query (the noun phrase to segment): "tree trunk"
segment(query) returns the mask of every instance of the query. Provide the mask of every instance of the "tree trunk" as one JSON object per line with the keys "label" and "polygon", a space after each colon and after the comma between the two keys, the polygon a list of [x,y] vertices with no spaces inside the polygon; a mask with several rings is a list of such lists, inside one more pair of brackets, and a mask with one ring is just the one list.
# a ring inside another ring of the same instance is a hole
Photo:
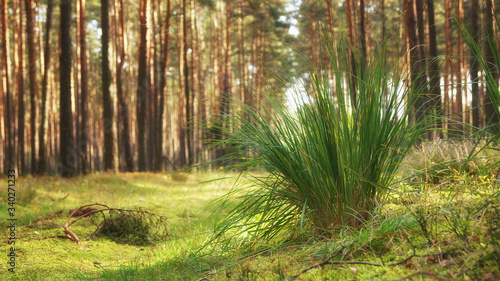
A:
{"label": "tree trunk", "polygon": [[7,0],[2,0],[0,8],[1,32],[1,51],[0,53],[2,65],[0,67],[0,71],[4,73],[1,82],[0,87],[2,87],[5,94],[5,102],[4,104],[6,108],[4,112],[5,140],[4,161],[4,169],[5,174],[8,174],[8,170],[15,168],[14,134],[14,114],[11,89],[9,83],[9,66],[8,45],[9,41],[8,30]]}
{"label": "tree trunk", "polygon": [[126,59],[125,46],[125,33],[123,5],[123,0],[120,0],[116,2],[119,4],[118,14],[119,20],[119,27],[118,32],[119,42],[117,47],[116,74],[117,95],[118,103],[118,122],[121,123],[121,139],[123,143],[126,168],[126,172],[133,172],[133,158],[131,148],[129,114],[128,107],[125,100],[122,85],[122,70]]}
{"label": "tree trunk", "polygon": [[53,4],[53,0],[48,0],[47,8],[46,23],[46,28],[44,36],[44,69],[42,81],[42,85],[40,119],[39,135],[38,140],[39,140],[38,159],[38,173],[43,174],[47,173],[47,157],[45,137],[46,110],[47,98],[48,77],[50,68],[50,36],[52,21]]}
{"label": "tree trunk", "polygon": [[[457,49],[456,56],[457,58],[455,64],[456,89],[455,104],[454,109],[456,122],[455,129],[453,132],[455,135],[459,136],[463,134],[463,123],[464,119],[463,112],[463,99],[462,76],[462,68],[463,44],[462,36],[458,36],[457,41]],[[457,18],[459,22],[462,22],[463,16],[463,0],[459,0],[455,2],[457,3],[456,10]]]}
{"label": "tree trunk", "polygon": [[27,169],[25,159],[25,106],[24,87],[25,83],[24,78],[24,59],[23,36],[24,32],[22,31],[23,19],[23,14],[21,4],[22,3],[18,2],[15,10],[19,8],[19,12],[16,18],[17,18],[16,25],[14,29],[14,34],[17,34],[17,38],[14,39],[17,45],[17,61],[16,76],[17,88],[18,118],[17,122],[18,124],[17,128],[18,138],[17,142],[18,150],[18,161],[19,165],[18,170],[18,174],[21,175],[26,172]]}
{"label": "tree trunk", "polygon": [[[156,131],[156,116],[158,96],[157,97],[158,91],[157,85],[158,79],[157,52],[156,28],[152,29],[148,29],[148,35],[149,40],[148,49],[149,54],[148,57],[149,61],[148,68],[149,86],[147,106],[148,109],[146,113],[147,117],[147,151],[147,170],[149,171],[152,169],[157,158],[155,151]],[[152,0],[148,12],[147,24],[151,26],[157,26],[157,0]]]}
{"label": "tree trunk", "polygon": [[81,69],[80,76],[80,94],[81,102],[80,107],[81,121],[79,141],[77,149],[79,150],[82,158],[82,162],[81,171],[84,175],[88,173],[88,145],[89,141],[88,124],[88,69],[87,61],[86,32],[85,17],[86,19],[85,9],[85,0],[80,0],[80,20],[79,24],[80,34],[80,65]]}
{"label": "tree trunk", "polygon": [[349,51],[351,58],[351,69],[349,74],[350,76],[350,83],[351,101],[355,109],[357,106],[356,82],[357,72],[357,65],[354,53],[355,46],[354,35],[354,25],[355,25],[353,13],[353,8],[351,5],[351,0],[345,0],[346,10],[346,14],[348,27]]}
{"label": "tree trunk", "polygon": [[37,163],[36,158],[36,138],[37,102],[38,93],[37,68],[37,50],[35,40],[36,32],[35,34],[34,5],[33,0],[25,0],[27,37],[28,53],[28,64],[30,92],[30,117],[31,163],[31,173],[36,174]]}
{"label": "tree trunk", "polygon": [[360,9],[359,12],[359,25],[360,37],[359,39],[361,52],[360,61],[360,68],[361,68],[359,72],[363,75],[367,55],[365,27],[365,7],[364,0],[359,0]]}
{"label": "tree trunk", "polygon": [[[226,1],[226,29],[225,36],[224,60],[224,64],[223,89],[221,93],[220,113],[221,123],[221,128],[228,130],[230,125],[228,120],[231,109],[230,105],[231,91],[231,78],[230,74],[231,62],[231,55],[230,57],[231,49],[230,31],[231,21],[231,8],[230,1]],[[224,147],[219,148],[217,157],[220,158],[226,153]],[[220,135],[221,141],[224,137],[224,129]]]}
{"label": "tree trunk", "polygon": [[[418,62],[416,66],[420,74],[418,78],[418,82],[416,86],[419,88],[422,88],[419,94],[418,99],[418,106],[417,110],[421,110],[421,118],[418,112],[416,116],[418,121],[423,120],[429,113],[430,107],[431,109],[429,91],[427,85],[427,70],[426,72],[427,62],[425,52],[425,40],[426,36],[425,33],[424,8],[424,0],[416,0],[415,4],[417,20],[418,53]],[[424,134],[424,138],[428,139],[432,139],[432,133]]]}
{"label": "tree trunk", "polygon": [[182,0],[182,10],[183,18],[182,16],[183,38],[182,36],[183,44],[183,53],[184,69],[183,67],[184,75],[184,84],[185,106],[185,124],[182,125],[185,127],[185,135],[184,140],[186,144],[186,165],[189,166],[191,165],[191,140],[191,126],[190,124],[192,115],[191,108],[191,99],[189,79],[189,71],[187,56],[188,51],[187,40],[187,34],[188,36],[187,27],[187,21],[186,4],[186,0]]}
{"label": "tree trunk", "polygon": [[[444,101],[445,111],[444,109],[445,116],[449,117],[451,112],[450,101],[450,89],[453,88],[449,85],[454,82],[453,81],[451,74],[451,56],[453,52],[451,24],[451,10],[452,6],[450,0],[445,0],[445,38],[446,58],[445,65],[444,88]],[[449,129],[449,123],[448,121],[444,129]]]}
{"label": "tree trunk", "polygon": [[[385,40],[386,38],[386,23],[385,6],[385,0],[381,0],[381,16],[382,34],[382,40]],[[385,51],[384,54],[385,56]]]}
{"label": "tree trunk", "polygon": [[160,87],[159,96],[160,94],[159,105],[157,115],[158,128],[160,132],[157,136],[157,142],[156,140],[157,147],[156,151],[160,156],[159,160],[155,164],[155,170],[159,172],[162,168],[163,146],[163,119],[165,103],[165,95],[167,80],[167,75],[169,62],[170,32],[171,6],[171,1],[167,0],[167,7],[165,24],[164,29],[164,42],[162,51],[161,56],[160,71],[161,75],[160,80]]}
{"label": "tree trunk", "polygon": [[190,87],[191,93],[190,114],[190,119],[188,119],[188,142],[189,152],[190,158],[188,159],[189,165],[193,165],[196,160],[196,154],[195,149],[196,145],[196,126],[200,122],[194,122],[196,114],[195,111],[195,102],[197,99],[197,87],[196,85],[197,73],[195,65],[197,52],[195,51],[198,44],[194,35],[196,13],[194,4],[194,0],[190,0],[190,26],[189,30],[191,55],[190,56]]}
{"label": "tree trunk", "polygon": [[[204,36],[204,30],[202,24],[203,22],[196,17],[196,25],[195,23],[197,41],[201,43],[196,46],[198,71],[198,90],[199,94],[198,105],[198,110],[199,118],[201,126],[199,126],[199,142],[198,153],[202,152],[203,150],[204,139],[206,139],[205,131],[205,126],[203,126],[207,124],[207,115],[206,106],[207,102],[205,94],[205,88],[206,64],[205,53],[204,51],[207,47],[206,40],[203,40]],[[200,161],[206,162],[210,161],[206,158],[206,154],[202,155],[203,159]]]}
{"label": "tree trunk", "polygon": [[334,38],[334,29],[333,22],[332,9],[332,5],[331,0],[326,0],[327,10],[327,18],[329,30],[329,36],[331,36],[332,42],[333,44]]}
{"label": "tree trunk", "polygon": [[[472,97],[472,125],[476,128],[480,128],[479,105],[479,81],[478,77],[479,67],[477,60],[473,54],[470,59],[470,74],[472,83],[471,87]],[[480,36],[479,23],[480,5],[479,0],[472,0],[471,5],[472,5],[469,11],[470,23],[469,29],[469,33],[473,36],[475,44],[479,46],[479,40]]]}
{"label": "tree trunk", "polygon": [[179,38],[182,38],[178,40],[179,64],[179,95],[178,120],[178,129],[179,147],[178,156],[177,167],[183,168],[187,165],[186,154],[187,154],[186,149],[186,118],[187,114],[186,109],[188,108],[187,104],[187,100],[189,95],[189,91],[187,82],[187,78],[188,72],[184,69],[187,67],[186,56],[186,50],[185,46],[186,42],[186,30],[184,26],[186,22],[185,19],[186,16],[185,11],[185,0],[181,0],[181,16],[179,19],[178,28]]}
{"label": "tree trunk", "polygon": [[420,57],[419,50],[417,46],[418,38],[416,30],[417,24],[415,6],[414,7],[415,1],[408,1],[405,10],[405,18],[406,32],[409,39],[410,65],[410,71],[412,94],[412,102],[409,104],[413,105],[415,112],[415,119],[417,123],[423,121],[426,116],[426,102],[424,94],[422,94],[422,87],[426,87],[426,81],[425,76],[421,74],[424,70],[424,64]]}
{"label": "tree trunk", "polygon": [[[427,0],[428,15],[429,43],[429,54],[432,61],[429,65],[430,89],[432,104],[436,114],[440,114],[442,106],[441,101],[440,79],[439,68],[439,64],[437,50],[437,44],[435,23],[434,14],[434,0]],[[442,126],[441,117],[438,117],[436,125],[437,129],[441,131],[438,131],[438,136],[442,138]]]}
{"label": "tree trunk", "polygon": [[485,45],[485,56],[488,67],[487,72],[491,75],[485,77],[487,81],[487,88],[484,100],[485,116],[487,125],[492,125],[492,127],[488,130],[493,133],[497,133],[500,132],[499,116],[499,112],[498,108],[500,101],[496,99],[496,102],[492,96],[498,91],[498,80],[500,75],[498,67],[496,64],[492,47],[496,46],[495,41],[495,35],[493,27],[494,17],[494,12],[492,0],[486,0],[486,16],[485,20],[486,24],[485,31],[487,39],[488,40]]}
{"label": "tree trunk", "polygon": [[148,88],[147,83],[146,63],[147,57],[147,39],[146,35],[147,31],[146,18],[147,5],[147,0],[141,0],[139,13],[140,15],[140,31],[138,71],[137,107],[138,136],[138,171],[146,171],[146,150],[145,146],[146,120],[146,101]]}
{"label": "tree trunk", "polygon": [[71,50],[71,20],[72,14],[71,5],[71,1],[67,0],[63,0],[60,4],[60,12],[61,16],[60,21],[60,31],[61,37],[60,42],[61,46],[60,63],[60,149],[61,175],[64,177],[71,177],[76,175],[76,170],[74,164],[74,149],[73,126],[71,103]]}
{"label": "tree trunk", "polygon": [[104,146],[104,169],[113,171],[115,169],[114,165],[113,128],[112,130],[113,122],[113,105],[110,91],[111,79],[111,74],[109,66],[109,25],[108,4],[108,0],[101,0],[101,20],[102,38],[101,36],[102,44],[102,82],[103,104],[103,114]]}

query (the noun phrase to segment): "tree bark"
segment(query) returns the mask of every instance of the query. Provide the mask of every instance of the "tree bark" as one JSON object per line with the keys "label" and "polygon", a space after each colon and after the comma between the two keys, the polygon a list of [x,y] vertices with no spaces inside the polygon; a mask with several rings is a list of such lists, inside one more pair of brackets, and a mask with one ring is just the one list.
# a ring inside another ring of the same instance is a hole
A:
{"label": "tree bark", "polygon": [[80,64],[81,68],[80,77],[80,97],[81,101],[80,105],[81,123],[80,130],[79,143],[77,148],[80,152],[82,158],[82,162],[81,171],[84,175],[88,173],[88,164],[89,160],[88,157],[89,129],[88,120],[89,116],[88,111],[88,69],[87,58],[86,35],[86,28],[85,21],[86,17],[85,10],[85,0],[80,0],[80,20],[79,24],[80,34]]}
{"label": "tree bark", "polygon": [[37,171],[36,139],[37,111],[38,84],[37,77],[37,50],[35,40],[36,32],[35,34],[34,5],[33,0],[25,0],[27,37],[28,53],[28,73],[30,89],[30,127],[31,159],[31,173],[36,175]]}
{"label": "tree bark", "polygon": [[9,83],[9,65],[8,46],[9,40],[8,31],[7,0],[2,0],[0,9],[1,31],[2,44],[0,45],[2,52],[0,52],[2,65],[0,66],[0,70],[2,70],[3,74],[0,87],[2,87],[5,94],[5,107],[4,115],[5,137],[4,166],[5,174],[8,174],[8,170],[15,168],[14,134],[14,114],[11,89]]}
{"label": "tree bark", "polygon": [[[450,0],[445,0],[445,37],[446,59],[445,64],[444,87],[444,104],[445,108],[444,112],[447,117],[451,115],[450,98],[451,97],[449,92],[451,87],[450,85],[453,81],[451,74],[451,56],[453,52],[451,24],[451,10],[452,6]],[[445,129],[449,129],[449,122],[446,123]]]}
{"label": "tree bark", "polygon": [[170,44],[170,30],[171,8],[171,1],[167,0],[167,7],[165,23],[164,30],[164,42],[162,51],[161,55],[160,72],[161,75],[160,80],[160,87],[159,96],[160,94],[159,105],[157,115],[158,128],[160,132],[157,136],[157,142],[156,140],[157,147],[156,151],[160,156],[159,160],[155,164],[155,170],[159,172],[162,168],[163,146],[163,119],[165,103],[165,95],[167,80],[167,76],[170,54],[169,50]]}
{"label": "tree bark", "polygon": [[[439,64],[437,50],[437,40],[434,15],[434,0],[427,0],[428,15],[429,43],[429,54],[432,61],[429,66],[430,89],[432,104],[436,114],[440,114],[442,106],[441,101],[440,79],[439,68]],[[436,126],[438,130],[438,136],[442,139],[442,126],[441,117],[438,117]]]}
{"label": "tree bark", "polygon": [[[472,55],[470,59],[470,74],[472,83],[471,87],[472,99],[472,125],[476,128],[480,128],[479,105],[479,78],[478,80],[479,65],[474,55]],[[479,23],[480,5],[479,0],[472,0],[471,5],[469,12],[470,21],[469,32],[473,36],[475,44],[479,46],[479,38],[480,36]]]}
{"label": "tree bark", "polygon": [[116,1],[119,5],[118,13],[119,21],[119,42],[117,47],[116,74],[117,93],[118,105],[118,122],[120,122],[122,127],[120,131],[121,133],[121,138],[123,142],[126,170],[128,172],[132,172],[134,167],[133,166],[133,158],[131,148],[130,132],[129,113],[128,107],[126,103],[123,91],[122,84],[122,70],[126,59],[125,46],[125,33],[123,5],[123,0]]}
{"label": "tree bark", "polygon": [[[458,36],[456,46],[457,44],[456,60],[455,64],[456,90],[455,103],[454,108],[456,123],[454,127],[453,133],[458,136],[463,135],[463,123],[464,119],[463,112],[463,98],[462,75],[462,67],[463,45],[463,41],[461,36]],[[457,0],[456,11],[458,21],[462,23],[463,15],[463,0]]]}
{"label": "tree bark", "polygon": [[424,70],[424,64],[420,56],[418,46],[417,48],[418,38],[416,30],[417,24],[415,6],[414,7],[415,1],[407,1],[405,9],[405,20],[406,32],[409,39],[410,65],[410,71],[412,94],[412,99],[410,104],[413,105],[415,113],[415,118],[416,122],[422,122],[426,116],[426,100],[422,88],[427,86],[425,76],[421,74]]}
{"label": "tree bark", "polygon": [[179,149],[176,164],[176,168],[183,168],[187,165],[186,154],[186,111],[186,90],[188,86],[186,86],[187,72],[183,69],[186,67],[185,52],[185,38],[186,34],[183,26],[185,23],[185,0],[181,0],[181,17],[179,17],[178,28],[178,38],[181,38],[178,40],[179,66],[179,95],[178,118],[178,131]]}
{"label": "tree bark", "polygon": [[50,48],[50,35],[52,23],[53,0],[48,0],[47,6],[46,25],[44,37],[44,69],[42,81],[41,103],[40,118],[39,136],[38,138],[39,142],[38,157],[38,173],[43,174],[47,173],[47,157],[45,136],[45,132],[47,96],[48,78],[50,67],[50,59],[51,55]]}
{"label": "tree bark", "polygon": [[186,144],[186,165],[189,166],[191,165],[191,157],[192,159],[191,150],[192,144],[191,133],[191,116],[192,118],[191,105],[192,101],[191,98],[189,78],[190,69],[189,69],[187,57],[188,50],[187,39],[188,34],[187,29],[187,21],[186,4],[186,0],[182,0],[182,18],[183,38],[182,36],[183,44],[183,53],[184,69],[183,67],[184,75],[184,85],[185,107],[185,124],[182,125],[185,127],[185,135],[184,140]]}
{"label": "tree bark", "polygon": [[138,171],[146,171],[146,150],[145,146],[146,120],[146,101],[148,88],[146,68],[147,52],[147,39],[146,35],[147,31],[146,18],[147,0],[141,0],[139,13],[140,23],[140,31],[138,71],[137,107],[138,138]]}
{"label": "tree bark", "polygon": [[359,12],[359,24],[360,36],[359,40],[361,52],[360,63],[360,71],[361,75],[363,75],[367,54],[365,24],[365,7],[364,0],[359,0],[360,9]]}
{"label": "tree bark", "polygon": [[485,77],[488,85],[484,99],[485,116],[487,125],[492,125],[492,127],[488,130],[493,133],[497,133],[500,132],[499,115],[498,107],[500,102],[497,97],[497,101],[491,96],[495,95],[495,90],[498,94],[498,82],[500,74],[493,53],[493,47],[496,46],[495,41],[495,35],[493,27],[494,17],[494,13],[492,0],[486,0],[486,16],[485,20],[486,24],[485,30],[485,34],[488,40],[485,45],[485,56],[488,67],[487,71],[490,75]]}
{"label": "tree bark", "polygon": [[348,28],[349,50],[350,55],[351,59],[351,69],[349,74],[350,76],[350,83],[351,101],[355,109],[357,106],[356,80],[357,74],[357,65],[354,53],[355,46],[354,35],[354,27],[355,23],[354,20],[352,3],[350,2],[353,0],[346,0],[345,2],[346,8],[346,12]]}
{"label": "tree bark", "polygon": [[60,32],[61,36],[60,59],[60,149],[61,175],[64,177],[71,177],[76,175],[76,172],[74,160],[74,149],[73,126],[71,103],[71,19],[72,15],[71,4],[71,0],[61,0],[60,5]]}
{"label": "tree bark", "polygon": [[111,79],[111,74],[109,66],[109,29],[108,0],[101,0],[101,24],[102,34],[101,38],[102,42],[102,82],[103,104],[103,113],[104,145],[104,169],[113,171],[115,169],[114,165],[113,128],[112,130],[113,122],[113,105],[110,91]]}
{"label": "tree bark", "polygon": [[26,172],[27,168],[25,158],[25,99],[24,94],[25,90],[24,88],[25,84],[24,77],[24,57],[23,36],[24,32],[22,31],[23,19],[23,13],[22,9],[21,2],[18,2],[15,10],[19,9],[18,16],[17,14],[16,28],[14,28],[14,34],[17,34],[17,38],[15,37],[16,42],[17,46],[17,67],[16,71],[17,93],[18,111],[17,128],[18,138],[17,143],[18,151],[18,155],[17,159],[19,164],[18,170],[18,174],[21,175]]}

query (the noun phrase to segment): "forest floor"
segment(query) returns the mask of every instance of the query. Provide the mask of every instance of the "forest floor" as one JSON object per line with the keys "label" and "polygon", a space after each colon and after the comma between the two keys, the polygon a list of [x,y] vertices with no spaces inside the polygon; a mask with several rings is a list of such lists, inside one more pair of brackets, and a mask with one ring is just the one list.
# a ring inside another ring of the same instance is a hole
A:
{"label": "forest floor", "polygon": [[[500,276],[500,204],[497,196],[500,186],[496,175],[476,176],[452,173],[433,183],[401,183],[362,228],[354,229],[345,228],[335,231],[328,237],[315,237],[281,245],[264,245],[251,251],[242,251],[235,245],[224,248],[197,252],[215,224],[211,215],[217,207],[211,201],[232,189],[237,174],[198,173],[189,175],[181,174],[126,173],[114,174],[102,173],[67,179],[57,177],[21,177],[16,180],[16,245],[15,273],[9,273],[8,255],[11,247],[8,239],[10,230],[4,227],[2,243],[5,250],[0,268],[0,280],[286,280],[401,280],[413,278],[435,280],[498,280]],[[96,224],[85,217],[69,227],[81,240],[78,244],[69,239],[52,237],[65,234],[62,227],[70,215],[70,210],[95,202],[118,208],[143,210],[167,217],[168,236],[148,244],[123,243],[118,239],[103,238],[87,239],[96,229]],[[4,196],[0,209],[0,218],[5,226],[8,218],[7,180],[4,176],[0,190]]]}

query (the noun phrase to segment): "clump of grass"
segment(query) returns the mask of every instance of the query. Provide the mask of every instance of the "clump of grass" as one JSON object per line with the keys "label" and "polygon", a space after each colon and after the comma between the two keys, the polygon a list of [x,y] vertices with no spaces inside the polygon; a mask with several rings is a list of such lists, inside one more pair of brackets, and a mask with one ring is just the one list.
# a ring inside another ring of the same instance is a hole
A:
{"label": "clump of grass", "polygon": [[[248,149],[244,155],[247,161],[237,166],[262,166],[270,173],[263,177],[256,177],[253,186],[235,190],[222,205],[239,198],[239,202],[216,227],[217,238],[229,234],[244,242],[254,242],[273,239],[278,240],[296,236],[302,231],[321,233],[329,232],[340,225],[357,227],[367,220],[390,186],[406,153],[423,133],[425,120],[412,120],[411,108],[422,87],[403,87],[403,77],[398,64],[388,65],[385,59],[383,47],[368,58],[366,64],[358,74],[355,89],[347,86],[353,77],[345,72],[351,67],[345,51],[347,44],[342,40],[338,48],[331,45],[329,40],[325,40],[330,57],[330,66],[334,75],[333,87],[328,78],[313,67],[309,74],[313,92],[294,115],[268,95],[263,95],[263,113],[245,105],[242,114],[230,117],[235,131],[234,137],[226,141]],[[297,93],[298,98],[305,93]]]}

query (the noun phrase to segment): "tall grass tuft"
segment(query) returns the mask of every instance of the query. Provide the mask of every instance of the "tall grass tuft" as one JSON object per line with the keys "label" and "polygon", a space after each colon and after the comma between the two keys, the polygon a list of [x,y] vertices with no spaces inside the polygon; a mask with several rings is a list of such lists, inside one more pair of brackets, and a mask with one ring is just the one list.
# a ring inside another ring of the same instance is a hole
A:
{"label": "tall grass tuft", "polygon": [[403,82],[408,76],[402,73],[399,63],[390,66],[385,59],[384,46],[368,57],[363,71],[356,76],[356,99],[347,85],[352,77],[348,74],[350,67],[347,50],[349,46],[344,40],[336,47],[325,41],[330,60],[329,67],[333,73],[334,81],[330,81],[325,74],[312,66],[309,75],[312,92],[308,94],[297,91],[294,96],[299,100],[306,95],[306,100],[296,112],[291,111],[272,98],[272,93],[264,94],[262,100],[264,111],[259,111],[252,107],[241,105],[245,108],[240,114],[231,116],[233,130],[232,137],[225,141],[246,149],[242,156],[246,160],[238,166],[255,167],[264,167],[268,173],[264,176],[254,177],[254,185],[237,188],[220,202],[222,206],[229,206],[230,211],[216,226],[216,238],[229,237],[240,239],[244,243],[275,239],[280,241],[306,231],[325,234],[342,225],[356,227],[363,223],[381,200],[393,181],[404,156],[420,137],[430,122],[413,120],[411,112],[417,89],[425,87],[405,87]]}

